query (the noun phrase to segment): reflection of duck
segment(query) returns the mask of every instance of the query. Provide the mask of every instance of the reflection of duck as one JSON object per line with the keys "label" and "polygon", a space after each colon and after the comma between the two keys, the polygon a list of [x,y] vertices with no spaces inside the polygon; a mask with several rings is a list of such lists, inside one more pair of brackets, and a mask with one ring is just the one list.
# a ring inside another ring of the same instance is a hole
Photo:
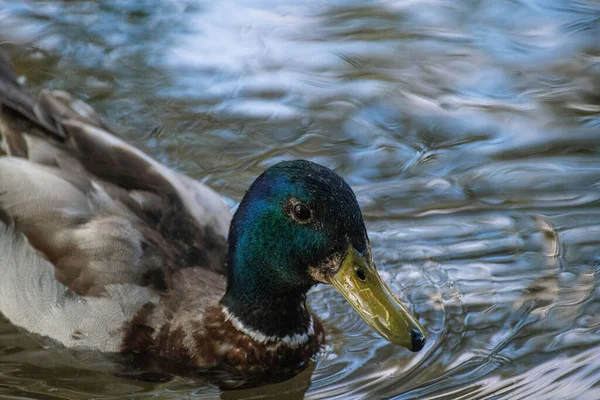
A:
{"label": "reflection of duck", "polygon": [[[250,187],[232,219],[220,196],[204,185],[171,170],[112,135],[90,107],[62,92],[42,92],[35,100],[21,89],[6,57],[0,54],[0,243],[0,311],[15,324],[68,346],[144,355],[186,368],[220,366],[250,373],[292,369],[305,364],[325,340],[322,325],[305,307],[306,290],[318,283],[333,283],[372,328],[389,340],[417,352],[424,346],[425,330],[395,298],[376,273],[362,216],[353,192],[343,179],[325,167],[306,161],[281,162],[267,169]],[[226,240],[230,220],[228,248]]]}

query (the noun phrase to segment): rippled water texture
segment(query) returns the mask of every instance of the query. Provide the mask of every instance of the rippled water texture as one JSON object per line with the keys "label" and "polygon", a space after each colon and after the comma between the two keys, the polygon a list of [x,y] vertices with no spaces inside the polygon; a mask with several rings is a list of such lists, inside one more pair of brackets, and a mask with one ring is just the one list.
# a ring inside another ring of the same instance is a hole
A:
{"label": "rippled water texture", "polygon": [[54,347],[43,349],[38,340],[0,321],[0,397],[56,399],[113,396],[120,398],[241,397],[333,398],[464,399],[600,399],[600,5],[596,0],[482,1],[286,1],[282,0],[236,1],[42,1],[0,0],[0,40],[9,44],[19,71],[30,88],[62,88],[89,102],[130,141],[168,165],[203,180],[230,198],[233,206],[256,175],[278,160],[304,157],[334,168],[353,185],[365,214],[376,259],[391,287],[410,304],[431,335],[425,350],[415,355],[376,337],[333,289],[320,286],[309,295],[310,306],[325,322],[329,342],[310,370],[287,382],[246,391],[222,392],[215,386],[182,378],[162,384],[137,382],[79,366],[82,357]]}

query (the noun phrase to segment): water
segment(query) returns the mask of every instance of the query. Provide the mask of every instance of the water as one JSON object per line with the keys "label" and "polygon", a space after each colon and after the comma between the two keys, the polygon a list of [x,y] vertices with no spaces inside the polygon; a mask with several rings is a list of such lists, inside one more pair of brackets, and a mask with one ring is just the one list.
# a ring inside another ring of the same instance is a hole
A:
{"label": "water", "polygon": [[263,168],[283,159],[305,157],[336,169],[354,188],[364,211],[376,259],[392,289],[409,303],[431,335],[426,348],[417,355],[389,344],[372,332],[331,287],[318,287],[309,296],[310,307],[324,320],[329,342],[310,369],[289,381],[250,390],[222,392],[216,385],[180,378],[161,384],[120,379],[87,362],[85,354],[71,354],[0,321],[0,397],[53,399],[122,398],[286,398],[509,399],[599,399],[600,391],[600,6],[596,0],[480,1],[319,1],[247,0],[214,2],[195,0],[129,1],[42,1],[0,0],[0,41],[7,42],[23,80],[32,88],[65,88],[94,106],[124,137],[164,163],[207,183],[236,203]]}

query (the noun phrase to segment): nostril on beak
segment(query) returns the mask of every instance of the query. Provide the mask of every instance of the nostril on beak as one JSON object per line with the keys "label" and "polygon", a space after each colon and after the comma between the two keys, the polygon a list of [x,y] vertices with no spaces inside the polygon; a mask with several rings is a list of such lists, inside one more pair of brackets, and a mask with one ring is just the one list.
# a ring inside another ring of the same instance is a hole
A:
{"label": "nostril on beak", "polygon": [[411,344],[412,348],[410,350],[414,352],[418,352],[424,347],[425,343],[425,339],[423,335],[420,331],[415,328],[411,330],[410,334],[411,338]]}

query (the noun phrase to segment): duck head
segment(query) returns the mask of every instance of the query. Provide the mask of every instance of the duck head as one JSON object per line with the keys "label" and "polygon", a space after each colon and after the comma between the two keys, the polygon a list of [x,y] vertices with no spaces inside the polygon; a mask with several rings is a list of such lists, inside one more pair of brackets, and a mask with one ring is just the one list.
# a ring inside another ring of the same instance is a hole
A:
{"label": "duck head", "polygon": [[352,189],[338,174],[323,166],[309,161],[298,160],[279,163],[269,168],[255,180],[240,203],[230,226],[227,291],[221,302],[246,327],[269,337],[279,337],[305,333],[311,318],[305,307],[305,295],[310,288],[318,283],[332,284],[346,299],[372,329],[391,342],[415,351],[421,350],[425,343],[426,331],[417,320],[389,289],[379,275],[372,259],[370,244],[360,208]]}

